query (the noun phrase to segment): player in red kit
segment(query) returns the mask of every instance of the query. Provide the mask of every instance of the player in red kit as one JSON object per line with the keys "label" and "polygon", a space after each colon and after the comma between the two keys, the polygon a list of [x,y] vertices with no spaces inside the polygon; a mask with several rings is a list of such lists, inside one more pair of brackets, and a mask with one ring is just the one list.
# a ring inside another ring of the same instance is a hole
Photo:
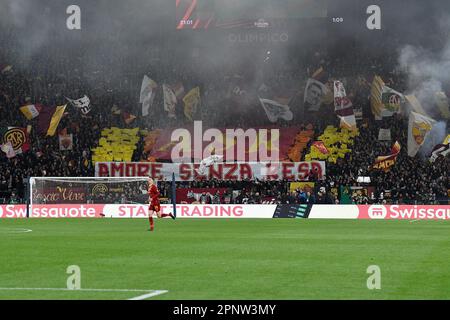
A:
{"label": "player in red kit", "polygon": [[170,217],[175,220],[175,218],[172,213],[168,214],[161,214],[160,209],[159,195],[160,195],[159,191],[157,187],[152,178],[148,178],[148,186],[149,204],[150,202],[149,209],[149,216],[150,228],[149,232],[154,230],[154,224],[153,215],[155,212],[158,218]]}

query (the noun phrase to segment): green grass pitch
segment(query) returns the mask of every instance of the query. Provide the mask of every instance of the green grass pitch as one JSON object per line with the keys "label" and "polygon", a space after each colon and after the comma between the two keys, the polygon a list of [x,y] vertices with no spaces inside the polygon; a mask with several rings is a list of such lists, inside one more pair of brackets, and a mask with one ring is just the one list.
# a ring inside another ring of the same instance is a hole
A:
{"label": "green grass pitch", "polygon": [[[31,219],[13,220],[0,220],[0,299],[128,299],[144,294],[150,290],[168,290],[168,292],[148,299],[389,299],[450,299],[450,223],[443,221],[388,221],[277,219],[171,219],[157,220],[155,233],[148,232],[148,221],[144,219]],[[7,290],[3,288],[65,288],[68,275],[65,271],[69,265],[78,265],[81,270],[81,288],[100,289],[142,289],[144,292],[120,292],[25,290]],[[379,265],[381,272],[381,290],[367,289],[367,268],[371,265]],[[24,234],[21,228],[32,229]]]}

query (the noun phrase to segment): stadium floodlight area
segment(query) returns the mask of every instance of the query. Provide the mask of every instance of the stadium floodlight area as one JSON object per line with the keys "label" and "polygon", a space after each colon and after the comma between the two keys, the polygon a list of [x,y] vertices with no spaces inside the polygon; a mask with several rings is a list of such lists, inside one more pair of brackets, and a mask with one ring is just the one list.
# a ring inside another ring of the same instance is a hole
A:
{"label": "stadium floodlight area", "polygon": [[104,204],[119,204],[130,203],[143,204],[148,202],[147,187],[148,189],[148,177],[31,177],[29,181],[29,204],[72,204],[76,203],[95,204],[99,203]]}

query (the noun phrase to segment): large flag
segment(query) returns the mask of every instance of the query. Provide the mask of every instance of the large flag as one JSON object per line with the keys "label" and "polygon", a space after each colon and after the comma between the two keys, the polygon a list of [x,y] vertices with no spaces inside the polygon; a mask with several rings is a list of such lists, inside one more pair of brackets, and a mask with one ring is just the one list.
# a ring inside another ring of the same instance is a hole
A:
{"label": "large flag", "polygon": [[59,147],[61,151],[65,151],[72,150],[73,148],[73,134],[59,134]]}
{"label": "large flag", "polygon": [[381,119],[382,117],[382,112],[384,108],[382,100],[382,95],[383,87],[385,86],[384,82],[380,77],[376,75],[373,80],[371,87],[371,94],[370,98],[371,108],[373,114],[376,118]]}
{"label": "large flag", "polygon": [[312,78],[309,78],[306,85],[304,95],[304,102],[305,110],[315,112],[319,110],[322,103],[323,96],[327,94],[328,90],[327,86],[321,82]]}
{"label": "large flag", "polygon": [[176,110],[177,98],[175,94],[169,85],[163,84],[164,105],[164,110],[168,112],[169,119],[170,118],[176,118]]}
{"label": "large flag", "polygon": [[29,134],[31,130],[31,125],[29,128],[11,127],[0,127],[0,144],[10,142],[16,154],[21,154],[21,153],[29,151],[30,147],[30,141]]}
{"label": "large flag", "polygon": [[377,157],[374,163],[371,168],[374,169],[384,170],[385,172],[389,171],[391,167],[395,164],[399,153],[400,153],[401,147],[398,141],[396,141],[391,150],[391,151],[390,155]]}
{"label": "large flag", "polygon": [[418,113],[411,111],[409,116],[408,135],[408,154],[410,157],[414,157],[424,142],[428,134],[432,129],[436,121],[428,117]]}
{"label": "large flag", "polygon": [[391,88],[390,88],[385,85],[384,85],[382,89],[382,103],[384,108],[383,111],[383,116],[391,116],[395,113],[400,113],[400,110],[401,104],[405,102],[405,96]]}
{"label": "large flag", "polygon": [[183,99],[184,105],[184,113],[187,119],[188,119],[193,122],[193,117],[200,103],[200,89],[199,87],[195,87],[188,92]]}
{"label": "large flag", "polygon": [[353,110],[353,106],[351,102],[348,98],[343,84],[339,81],[334,81],[334,99],[335,111],[337,115],[341,120],[341,126],[351,130],[356,130],[356,119]]}
{"label": "large flag", "polygon": [[82,98],[76,99],[74,100],[66,97],[66,98],[72,105],[80,110],[84,115],[88,114],[91,110],[90,100],[88,96],[86,95],[85,94]]}
{"label": "large flag", "polygon": [[415,95],[409,95],[405,96],[406,101],[409,103],[411,111],[424,115],[427,115],[426,111],[424,109],[419,101],[416,97]]}
{"label": "large flag", "polygon": [[441,157],[446,157],[449,153],[450,155],[450,143],[445,143],[447,144],[439,144],[434,147],[431,154],[430,158],[430,162],[435,162],[438,157],[443,156]]}
{"label": "large flag", "polygon": [[395,113],[399,113],[401,104],[406,100],[404,95],[385,85],[384,81],[380,77],[376,75],[373,80],[371,88],[371,95],[370,99],[372,112],[376,119],[382,119],[383,115],[385,117],[391,116]]}
{"label": "large flag", "polygon": [[38,120],[39,120],[38,125],[38,132],[43,135],[54,136],[61,119],[64,114],[67,104],[62,106],[52,107],[44,107],[41,111]]}
{"label": "large flag", "polygon": [[10,141],[9,141],[4,144],[0,145],[1,150],[5,153],[7,158],[12,158],[16,156],[16,152],[15,152],[13,147]]}
{"label": "large flag", "polygon": [[436,92],[435,97],[435,101],[438,108],[443,118],[448,119],[446,120],[450,119],[449,101],[445,93],[443,92]]}
{"label": "large flag", "polygon": [[293,118],[293,114],[291,111],[289,106],[281,104],[276,101],[272,100],[259,98],[260,101],[262,106],[265,111],[268,118],[270,122],[276,122],[279,118],[283,119],[287,121],[291,121]]}
{"label": "large flag", "polygon": [[145,75],[144,76],[141,87],[140,98],[140,103],[142,103],[142,114],[143,116],[147,116],[149,114],[149,110],[153,103],[156,91],[157,86],[158,86],[156,82],[148,77],[149,76]]}
{"label": "large flag", "polygon": [[39,116],[40,109],[41,111],[43,107],[41,104],[34,104],[32,105],[26,105],[21,107],[20,110],[28,120],[31,120]]}

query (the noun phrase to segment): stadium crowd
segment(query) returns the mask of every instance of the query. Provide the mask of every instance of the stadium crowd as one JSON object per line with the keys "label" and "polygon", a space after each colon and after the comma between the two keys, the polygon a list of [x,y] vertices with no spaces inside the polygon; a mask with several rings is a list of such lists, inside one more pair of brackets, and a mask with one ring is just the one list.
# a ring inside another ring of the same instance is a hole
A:
{"label": "stadium crowd", "polygon": [[[86,48],[92,48],[93,42],[75,46],[68,42],[63,46],[46,45],[28,54],[22,54],[14,29],[0,31],[0,65],[13,67],[0,70],[0,127],[27,127],[30,123],[18,109],[25,104],[61,105],[67,103],[64,97],[77,98],[87,94],[91,99],[92,111],[86,116],[69,106],[58,128],[74,134],[73,150],[60,152],[58,138],[39,135],[34,124],[30,133],[31,149],[10,159],[0,153],[0,203],[24,202],[26,190],[26,178],[32,176],[94,176],[91,148],[97,147],[101,129],[115,126],[125,128],[137,127],[149,130],[186,124],[181,105],[177,110],[177,119],[170,119],[164,110],[162,93],[157,93],[149,117],[140,116],[139,90],[143,75],[148,73],[158,84],[181,82],[186,90],[198,85],[202,94],[202,104],[194,118],[204,121],[204,126],[242,128],[270,125],[257,98],[262,85],[285,96],[291,96],[290,107],[294,114],[293,122],[278,120],[277,127],[312,123],[317,138],[328,124],[338,124],[335,114],[324,107],[316,115],[302,109],[303,93],[297,88],[304,88],[307,78],[321,65],[332,77],[345,79],[347,91],[355,106],[361,107],[365,120],[359,122],[360,135],[356,137],[353,151],[335,164],[328,163],[325,180],[317,180],[311,175],[308,180],[316,183],[314,190],[289,190],[289,181],[266,182],[262,181],[199,181],[188,183],[179,183],[177,187],[194,188],[227,188],[226,196],[204,193],[199,201],[207,203],[340,203],[341,197],[331,190],[344,186],[358,186],[357,177],[370,176],[373,195],[356,193],[351,197],[354,203],[447,203],[450,186],[449,170],[450,164],[448,157],[432,163],[423,155],[408,157],[406,152],[407,138],[407,120],[396,116],[375,122],[369,104],[370,88],[361,86],[356,79],[361,77],[368,79],[377,72],[399,91],[406,89],[406,76],[397,70],[395,54],[368,54],[355,50],[345,56],[317,47],[290,52],[290,58],[264,55],[260,60],[251,55],[237,64],[225,62],[218,64],[212,60],[180,58],[180,54],[161,51],[157,59],[149,60],[151,48],[146,52],[127,52],[123,46],[117,50],[119,39],[112,37],[98,43],[94,59]],[[388,172],[368,170],[376,156],[388,154],[392,144],[378,141],[378,132],[381,127],[391,127],[392,141],[398,141],[403,146],[395,166]],[[123,117],[111,112],[113,105],[138,117],[131,124],[125,123]],[[143,151],[144,142],[141,138],[133,155],[133,161],[145,161],[149,156]],[[163,187],[163,196],[170,196],[170,188]],[[303,151],[302,160],[309,148]]]}

